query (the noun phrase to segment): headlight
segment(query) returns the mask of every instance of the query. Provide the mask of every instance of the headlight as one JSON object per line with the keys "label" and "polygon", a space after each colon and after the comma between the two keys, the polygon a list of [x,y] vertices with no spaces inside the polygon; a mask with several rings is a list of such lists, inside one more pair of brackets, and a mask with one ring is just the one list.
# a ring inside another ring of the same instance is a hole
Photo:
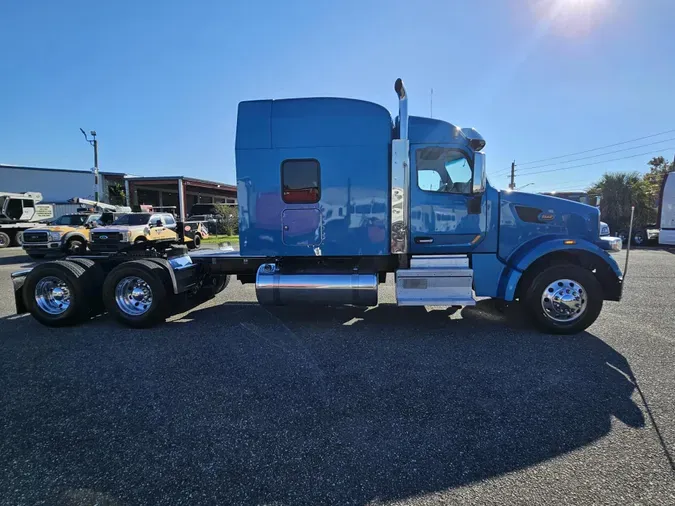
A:
{"label": "headlight", "polygon": [[122,238],[122,242],[130,242],[132,236],[132,232],[129,230],[125,231],[123,231],[121,232]]}
{"label": "headlight", "polygon": [[49,235],[51,241],[60,241],[61,239],[61,233],[59,232],[50,232]]}

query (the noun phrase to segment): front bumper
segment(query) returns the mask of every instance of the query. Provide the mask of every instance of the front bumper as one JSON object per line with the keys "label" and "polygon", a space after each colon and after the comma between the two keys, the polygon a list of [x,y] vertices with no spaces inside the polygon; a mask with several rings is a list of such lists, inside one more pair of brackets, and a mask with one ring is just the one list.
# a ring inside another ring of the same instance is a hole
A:
{"label": "front bumper", "polygon": [[59,251],[64,245],[60,242],[35,243],[24,244],[23,249],[28,252],[36,252],[45,253],[51,251]]}
{"label": "front bumper", "polygon": [[105,243],[97,242],[90,242],[89,247],[90,251],[97,253],[115,253],[124,250],[128,249],[132,244],[128,242],[109,242]]}
{"label": "front bumper", "polygon": [[602,249],[611,252],[616,252],[621,251],[623,245],[621,238],[608,236],[604,236],[599,239],[598,246]]}
{"label": "front bumper", "polygon": [[658,240],[659,236],[660,229],[646,229],[647,240],[651,241],[654,240]]}

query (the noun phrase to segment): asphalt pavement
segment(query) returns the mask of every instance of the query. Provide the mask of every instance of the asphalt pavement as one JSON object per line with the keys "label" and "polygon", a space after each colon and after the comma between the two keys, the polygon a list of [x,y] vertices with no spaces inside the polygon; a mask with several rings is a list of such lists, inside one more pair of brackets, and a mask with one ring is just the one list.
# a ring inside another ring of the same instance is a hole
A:
{"label": "asphalt pavement", "polygon": [[675,253],[660,249],[633,251],[622,302],[607,302],[599,319],[588,331],[576,336],[549,336],[531,329],[514,309],[502,315],[489,300],[459,311],[440,308],[397,308],[391,280],[380,289],[380,306],[370,309],[267,309],[257,305],[253,287],[234,282],[214,300],[171,318],[166,324],[149,330],[127,330],[104,316],[74,328],[52,329],[41,326],[28,315],[15,316],[8,274],[32,263],[19,249],[0,250],[0,505],[253,504],[257,505],[332,504],[551,504],[675,504],[675,312]]}

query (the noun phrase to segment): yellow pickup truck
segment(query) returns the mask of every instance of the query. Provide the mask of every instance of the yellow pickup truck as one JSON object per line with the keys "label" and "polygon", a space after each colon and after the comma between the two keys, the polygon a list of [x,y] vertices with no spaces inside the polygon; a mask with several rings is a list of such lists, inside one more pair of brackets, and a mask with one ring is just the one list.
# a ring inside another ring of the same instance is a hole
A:
{"label": "yellow pickup truck", "polygon": [[67,254],[85,254],[90,238],[91,228],[99,226],[107,221],[112,222],[115,216],[111,213],[78,213],[62,215],[55,220],[51,221],[45,226],[41,226],[29,229],[23,232],[22,241],[22,247],[29,256],[34,259],[42,259],[48,254],[62,255]]}
{"label": "yellow pickup truck", "polygon": [[[154,246],[163,243],[175,243],[179,241],[179,235],[177,229],[178,225],[172,213],[129,213],[114,221],[110,226],[94,228],[91,232],[89,247],[92,252],[115,252],[128,249],[132,246]],[[190,248],[198,247],[202,236],[207,236],[207,231],[203,230],[201,224],[192,224],[184,228],[189,229],[185,234],[185,244]]]}

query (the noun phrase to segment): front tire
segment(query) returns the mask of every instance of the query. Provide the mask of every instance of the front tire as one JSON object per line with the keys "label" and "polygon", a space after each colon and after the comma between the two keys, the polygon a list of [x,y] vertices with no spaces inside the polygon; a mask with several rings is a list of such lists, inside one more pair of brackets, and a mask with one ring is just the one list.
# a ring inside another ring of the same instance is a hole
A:
{"label": "front tire", "polygon": [[86,279],[85,270],[79,265],[66,261],[55,261],[38,265],[27,276],[23,289],[23,294],[25,306],[35,319],[44,325],[54,327],[71,325],[81,322],[88,314],[88,300],[89,292],[85,283]]}
{"label": "front tire", "polygon": [[67,255],[80,255],[86,253],[86,243],[83,239],[79,238],[71,238],[66,244],[66,251]]}
{"label": "front tire", "polygon": [[590,271],[574,264],[559,264],[545,268],[535,275],[530,284],[523,289],[527,292],[524,299],[526,309],[535,325],[544,331],[556,334],[575,334],[581,332],[595,322],[603,306],[603,293],[601,285]]}
{"label": "front tire", "polygon": [[135,328],[146,328],[164,320],[168,313],[168,306],[166,278],[168,276],[163,267],[153,262],[146,260],[136,260],[121,264],[113,269],[106,278],[103,285],[103,301],[109,313],[117,320],[125,325]]}

